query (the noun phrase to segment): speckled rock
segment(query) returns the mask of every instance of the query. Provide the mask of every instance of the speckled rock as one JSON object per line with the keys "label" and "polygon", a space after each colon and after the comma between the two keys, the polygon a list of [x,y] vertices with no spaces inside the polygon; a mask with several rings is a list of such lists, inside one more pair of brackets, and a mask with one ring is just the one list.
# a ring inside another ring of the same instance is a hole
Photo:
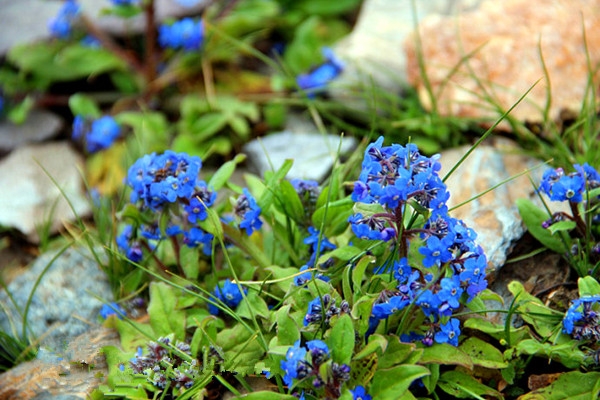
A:
{"label": "speckled rock", "polygon": [[363,108],[372,101],[378,90],[364,90],[374,85],[388,93],[400,93],[407,84],[406,67],[406,55],[403,48],[403,43],[415,26],[415,22],[431,14],[451,15],[475,8],[482,0],[437,0],[415,1],[415,11],[410,0],[365,0],[361,7],[358,19],[351,34],[334,45],[335,54],[346,63],[343,73],[330,86],[329,92],[335,99],[346,102],[352,101],[351,105]]}
{"label": "speckled rock", "polygon": [[101,351],[102,347],[110,345],[119,346],[119,337],[115,330],[99,328],[79,336],[70,341],[64,351],[57,353],[41,352],[42,357],[20,364],[14,368],[0,375],[0,399],[39,400],[45,399],[62,400],[71,400],[88,399],[92,391],[105,381],[108,372],[105,358]]}
{"label": "speckled rock", "polygon": [[286,131],[272,134],[265,137],[251,141],[243,147],[243,152],[247,154],[249,167],[262,177],[266,171],[280,168],[287,159],[294,159],[294,164],[288,174],[289,178],[309,179],[321,182],[331,170],[337,157],[338,146],[340,150],[340,155],[346,154],[355,148],[357,144],[356,139],[351,137],[340,137],[335,135],[314,133],[304,133]]}
{"label": "speckled rock", "polygon": [[[526,174],[500,186],[480,197],[452,211],[451,216],[464,220],[466,224],[477,232],[478,236],[477,242],[485,249],[490,269],[498,269],[503,265],[515,241],[523,235],[525,228],[515,203],[518,198],[534,198],[535,190]],[[451,196],[448,203],[450,208],[459,205],[510,178],[539,165],[539,161],[526,156],[516,154],[517,148],[512,141],[495,139],[493,142],[481,145],[473,151],[463,164],[452,174],[446,182],[450,190]],[[439,175],[444,176],[470,148],[466,146],[441,152],[442,171]],[[541,175],[541,169],[537,168],[532,174],[535,182]]]}
{"label": "speckled rock", "polygon": [[15,124],[7,120],[0,120],[0,152],[7,152],[28,143],[40,142],[52,138],[57,135],[63,126],[63,122],[61,118],[55,114],[44,110],[32,110],[27,117],[23,124]]}
{"label": "speckled rock", "polygon": [[[6,308],[0,309],[0,329],[4,332],[22,332],[21,316],[33,290],[27,317],[28,334],[41,345],[58,352],[74,337],[85,332],[91,327],[97,325],[99,312],[102,302],[98,299],[112,300],[112,293],[106,275],[101,269],[88,249],[71,247],[62,253],[55,251],[44,254],[37,259],[28,270],[16,278],[9,284],[7,289],[14,301],[12,302],[4,290],[0,290],[0,301]],[[38,278],[40,283],[35,287]]]}
{"label": "speckled rock", "polygon": [[[481,118],[495,120],[502,114],[489,102],[488,97],[503,110],[507,110],[533,85],[538,82],[526,99],[513,110],[512,116],[520,121],[541,122],[550,92],[552,101],[549,107],[549,117],[555,120],[565,111],[578,112],[585,96],[589,73],[586,50],[593,68],[600,62],[600,0],[517,0],[495,1],[485,0],[478,10],[455,16],[428,16],[419,25],[423,58],[431,88],[435,94],[438,110],[443,115]],[[432,103],[421,75],[418,60],[418,47],[413,37],[409,37],[406,42],[408,81],[418,89],[422,102],[430,107]],[[598,89],[598,80],[590,87]],[[466,55],[470,56],[464,63],[460,62]]]}
{"label": "speckled rock", "polygon": [[81,172],[83,160],[67,142],[50,143],[24,146],[14,151],[0,162],[0,185],[2,192],[0,199],[0,226],[18,229],[32,242],[39,242],[38,227],[50,221],[50,233],[59,231],[65,221],[74,221],[74,213],[83,218],[91,212],[91,206],[84,193]]}

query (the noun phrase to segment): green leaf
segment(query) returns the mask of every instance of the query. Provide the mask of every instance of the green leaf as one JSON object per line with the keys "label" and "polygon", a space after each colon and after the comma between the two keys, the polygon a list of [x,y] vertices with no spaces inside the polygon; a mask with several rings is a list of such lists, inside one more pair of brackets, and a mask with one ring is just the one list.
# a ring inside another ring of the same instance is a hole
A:
{"label": "green leaf", "polygon": [[349,364],[351,359],[355,344],[355,333],[351,317],[347,314],[344,314],[338,319],[333,327],[327,342],[332,352],[332,358],[335,362],[343,364]]}
{"label": "green leaf", "polygon": [[552,224],[548,229],[553,235],[557,232],[564,231],[569,231],[573,230],[576,226],[576,222],[568,220],[563,220],[565,221],[560,221]]}
{"label": "green leaf", "polygon": [[577,371],[572,371],[563,374],[555,381],[548,386],[539,389],[519,397],[520,400],[560,400],[564,399],[575,400],[581,400],[598,399],[600,396],[600,387],[597,386],[600,381],[600,372],[590,372],[584,373]]}
{"label": "green leaf", "polygon": [[305,210],[300,198],[297,192],[291,183],[287,180],[282,180],[280,183],[280,197],[281,205],[285,214],[289,216],[295,221],[299,223],[303,222],[305,218]]}
{"label": "green leaf", "polygon": [[421,349],[417,349],[413,343],[402,343],[397,336],[391,336],[388,340],[387,346],[383,354],[379,359],[379,368],[386,369],[403,363],[416,352],[421,352]]}
{"label": "green leaf", "polygon": [[327,231],[329,236],[334,236],[343,232],[348,226],[347,220],[352,214],[352,207],[354,203],[350,197],[346,197],[346,198],[326,204],[316,210],[312,217],[312,223],[318,230],[323,225],[324,227],[328,227],[331,232]]}
{"label": "green leaf", "polygon": [[498,369],[506,368],[508,364],[504,359],[502,352],[492,345],[476,337],[468,337],[459,347],[459,349],[472,359],[473,364],[487,368]]}
{"label": "green leaf", "polygon": [[8,110],[7,117],[8,120],[17,125],[24,123],[31,110],[35,104],[34,100],[28,96],[22,101],[18,104],[12,107]]}
{"label": "green leaf", "polygon": [[529,232],[543,245],[556,253],[563,254],[569,250],[559,236],[554,236],[549,230],[542,227],[542,223],[549,218],[548,214],[544,211],[539,209],[534,203],[527,199],[517,199],[516,202],[520,214]]}
{"label": "green leaf", "polygon": [[214,190],[219,190],[228,182],[235,171],[237,165],[244,161],[247,157],[243,154],[237,154],[234,159],[226,162],[215,172],[208,183],[208,187]]}
{"label": "green leaf", "polygon": [[236,399],[257,400],[297,400],[297,396],[281,394],[277,392],[269,391],[259,391],[235,397]]}
{"label": "green leaf", "polygon": [[[471,318],[466,320],[464,326],[466,328],[475,329],[485,333],[500,341],[507,341],[505,325],[501,324],[495,324],[488,320],[480,318]],[[523,326],[516,328],[510,325],[509,334],[510,338],[509,343],[517,343],[532,336],[527,326]]]}
{"label": "green leaf", "polygon": [[300,339],[300,331],[298,326],[294,319],[288,314],[292,305],[285,305],[276,311],[277,325],[277,336],[279,345],[293,345],[296,341]]}
{"label": "green leaf", "polygon": [[222,130],[227,125],[227,116],[221,113],[214,112],[203,115],[198,118],[191,121],[190,128],[190,132],[193,136],[196,143],[202,143]]}
{"label": "green leaf", "polygon": [[79,116],[95,118],[99,118],[102,114],[99,108],[94,100],[88,96],[80,93],[76,93],[69,97],[69,105],[71,112],[74,116]]}
{"label": "green leaf", "polygon": [[246,296],[246,299],[241,302],[238,306],[236,312],[237,315],[243,318],[249,319],[253,319],[253,315],[262,317],[268,319],[270,314],[268,306],[264,299],[258,295],[258,293],[254,291],[250,291]]}
{"label": "green leaf", "polygon": [[595,296],[600,294],[600,285],[594,278],[590,276],[586,276],[578,279],[578,283],[579,293],[580,297],[589,296]]}
{"label": "green leaf", "polygon": [[419,361],[419,364],[429,364],[452,365],[459,365],[466,368],[471,369],[473,368],[473,362],[469,356],[459,348],[446,343],[441,343],[433,346],[424,348],[422,357]]}
{"label": "green leaf", "polygon": [[438,382],[438,386],[447,393],[456,398],[472,398],[475,396],[492,396],[498,398],[503,398],[501,393],[481,383],[470,375],[459,371],[450,371],[443,373]]}
{"label": "green leaf", "polygon": [[417,365],[401,365],[388,369],[378,369],[374,376],[368,393],[375,399],[380,400],[392,400],[401,399],[412,383],[421,377],[429,375],[430,371],[425,367]]}
{"label": "green leaf", "polygon": [[353,360],[359,360],[368,356],[372,354],[377,354],[382,355],[386,348],[387,348],[388,342],[387,338],[379,334],[372,334],[369,338],[369,342],[354,356]]}
{"label": "green leaf", "polygon": [[561,323],[562,319],[562,314],[546,306],[536,297],[528,293],[520,282],[513,281],[508,284],[508,290],[512,293],[516,300],[515,304],[520,315],[527,323],[531,324],[534,328],[542,337],[549,338],[555,331],[557,325]]}
{"label": "green leaf", "polygon": [[166,336],[170,334],[174,334],[175,338],[182,341],[185,340],[185,331],[186,327],[185,322],[185,312],[178,310],[178,307],[176,294],[178,290],[163,282],[152,282],[150,285],[150,301],[148,305],[148,312],[151,326],[158,336]]}
{"label": "green leaf", "polygon": [[127,351],[135,351],[139,347],[145,347],[148,341],[158,337],[155,333],[150,325],[130,320],[125,320],[117,319],[115,322],[115,326],[119,334],[122,348]]}

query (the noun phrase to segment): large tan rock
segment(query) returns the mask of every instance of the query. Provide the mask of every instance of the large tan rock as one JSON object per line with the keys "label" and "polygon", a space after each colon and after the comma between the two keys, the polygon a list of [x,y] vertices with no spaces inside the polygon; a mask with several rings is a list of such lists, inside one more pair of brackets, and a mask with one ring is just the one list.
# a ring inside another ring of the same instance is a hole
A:
{"label": "large tan rock", "polygon": [[[536,81],[540,80],[528,96],[511,114],[520,121],[541,122],[549,91],[551,98],[549,117],[556,120],[563,110],[578,111],[586,94],[589,74],[588,55],[592,69],[596,70],[600,59],[600,0],[516,0],[494,1],[486,0],[477,10],[453,16],[431,16],[424,19],[419,26],[423,58],[439,112],[444,115],[497,119],[501,114],[490,102],[497,104],[503,110],[509,109]],[[409,37],[406,42],[408,81],[418,89],[422,101],[431,107],[432,102],[428,95],[419,68],[417,47],[415,37]],[[598,88],[597,75],[593,87]],[[461,63],[466,54],[471,56]],[[544,63],[548,74],[544,74]]]}

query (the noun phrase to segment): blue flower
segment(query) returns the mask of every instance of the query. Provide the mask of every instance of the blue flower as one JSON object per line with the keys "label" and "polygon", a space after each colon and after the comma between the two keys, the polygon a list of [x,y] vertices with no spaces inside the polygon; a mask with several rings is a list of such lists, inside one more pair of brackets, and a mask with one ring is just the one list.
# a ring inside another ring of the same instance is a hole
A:
{"label": "blue flower", "polygon": [[289,387],[291,387],[293,383],[293,379],[302,379],[308,375],[311,369],[305,360],[307,354],[307,350],[304,347],[300,346],[300,340],[296,340],[294,346],[289,348],[286,353],[286,359],[281,361],[280,365],[282,370],[284,371],[283,382]]}
{"label": "blue flower", "polygon": [[597,341],[600,336],[600,294],[593,296],[585,296],[574,300],[565,314],[563,321],[563,332],[571,335],[575,340],[590,340]]}
{"label": "blue flower", "polygon": [[313,227],[308,227],[309,236],[304,239],[303,243],[311,246],[312,254],[319,254],[327,249],[332,250],[336,248],[337,246],[330,242],[326,237],[321,235],[319,230],[318,230]]}
{"label": "blue flower", "polygon": [[242,220],[239,225],[241,229],[245,230],[249,237],[255,230],[259,230],[262,226],[262,222],[259,218],[261,211],[261,209],[254,198],[246,188],[244,188],[243,193],[237,200],[234,209],[235,214],[242,218]]}
{"label": "blue flower", "polygon": [[100,316],[104,319],[108,319],[111,315],[115,315],[117,318],[122,319],[126,314],[126,312],[118,303],[112,302],[108,304],[103,304],[99,312]]}
{"label": "blue flower", "polygon": [[[217,285],[217,287],[213,290],[212,295],[213,302],[217,300],[223,303],[228,307],[233,309],[242,301],[244,296],[240,290],[240,286],[237,284],[232,282],[228,279],[226,279],[221,286]],[[219,307],[213,304],[209,304],[209,312],[213,315],[219,315]],[[247,292],[247,288],[242,288],[245,295]]]}
{"label": "blue flower", "polygon": [[80,13],[80,5],[74,0],[67,0],[59,10],[56,16],[48,22],[48,28],[52,36],[62,39],[67,39],[71,36],[72,28]]}
{"label": "blue flower", "polygon": [[205,182],[199,181],[196,191],[192,196],[185,208],[185,209],[188,214],[187,220],[191,223],[196,223],[199,221],[204,221],[208,217],[207,208],[212,206],[217,197],[217,193],[208,189]]}
{"label": "blue flower", "polygon": [[126,256],[130,260],[137,263],[141,261],[143,257],[143,252],[141,246],[137,240],[133,240],[134,231],[132,225],[126,225],[120,235],[116,236],[116,242],[118,247]]}
{"label": "blue flower", "polygon": [[452,318],[446,323],[440,325],[440,330],[435,334],[434,338],[437,343],[448,343],[454,346],[458,346],[458,339],[460,335],[460,323],[458,319]]}
{"label": "blue flower", "polygon": [[184,236],[183,240],[186,245],[191,248],[202,246],[203,253],[207,256],[210,256],[212,252],[212,241],[214,237],[212,234],[205,232],[199,227],[193,227],[186,231],[183,232]]}
{"label": "blue flower", "polygon": [[447,240],[442,239],[441,241],[437,236],[432,236],[427,239],[426,243],[426,247],[419,248],[419,252],[425,256],[423,260],[423,266],[428,268],[436,265],[438,266],[451,260],[452,258],[452,254],[449,250]]}
{"label": "blue flower", "polygon": [[326,61],[322,64],[307,74],[302,74],[297,77],[296,82],[299,88],[303,90],[311,90],[313,96],[314,96],[314,92],[324,88],[327,84],[336,78],[344,69],[344,64],[335,55],[331,49],[326,47],[327,48],[323,48],[322,53]]}
{"label": "blue flower", "polygon": [[353,397],[353,400],[372,400],[372,396],[369,395],[364,387],[364,386],[359,385],[354,388],[355,389],[349,390]]}
{"label": "blue flower", "polygon": [[196,21],[191,18],[185,18],[170,25],[163,25],[159,27],[159,43],[163,48],[180,49],[187,51],[199,50],[203,44],[204,34],[204,26],[201,20]]}
{"label": "blue flower", "polygon": [[390,297],[384,302],[374,304],[372,309],[372,313],[371,315],[379,320],[385,319],[399,311],[403,309],[410,304],[410,300],[403,297],[403,296],[398,295]]}
{"label": "blue flower", "polygon": [[311,356],[311,360],[313,365],[320,365],[328,359],[330,355],[329,349],[325,342],[318,340],[312,340],[305,343],[309,351]]}
{"label": "blue flower", "polygon": [[115,120],[109,116],[104,116],[91,122],[91,124],[84,118],[80,116],[75,116],[73,123],[73,129],[72,136],[74,140],[83,140],[85,143],[85,148],[90,154],[110,147],[120,135],[121,131],[119,126]]}
{"label": "blue flower", "polygon": [[585,176],[587,171],[593,176],[593,169],[589,169],[585,170],[576,164],[576,172],[565,175],[563,168],[551,169],[544,172],[539,188],[539,190],[548,195],[552,201],[567,201],[577,203],[581,202],[583,199],[582,195],[585,190],[586,182]]}
{"label": "blue flower", "polygon": [[438,311],[441,304],[440,298],[429,289],[428,289],[421,292],[415,303],[417,305],[420,307],[424,315],[428,317],[431,316],[438,316]]}
{"label": "blue flower", "polygon": [[118,6],[121,5],[133,5],[138,4],[140,0],[110,0],[113,4]]}

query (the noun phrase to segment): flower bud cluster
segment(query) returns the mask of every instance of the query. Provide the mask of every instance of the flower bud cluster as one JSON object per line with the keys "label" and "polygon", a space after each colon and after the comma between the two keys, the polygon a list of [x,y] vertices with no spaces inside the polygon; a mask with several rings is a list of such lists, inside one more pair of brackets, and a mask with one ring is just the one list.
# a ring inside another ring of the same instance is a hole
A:
{"label": "flower bud cluster", "polygon": [[600,342],[600,294],[593,296],[584,296],[573,301],[571,305],[567,311],[563,320],[563,332],[571,335],[575,340],[587,340],[595,343]]}
{"label": "flower bud cluster", "polygon": [[321,297],[317,297],[310,302],[308,306],[308,310],[304,318],[304,326],[307,326],[311,324],[322,324],[326,327],[329,327],[330,321],[332,317],[344,313],[349,313],[350,311],[349,303],[345,300],[341,302],[339,308],[336,304],[336,300],[328,294],[326,294]]}
{"label": "flower bud cluster", "polygon": [[191,357],[190,345],[184,342],[177,341],[174,345],[172,337],[161,337],[156,342],[150,341],[147,346],[148,351],[147,355],[143,355],[140,347],[138,353],[130,362],[130,366],[135,373],[145,375],[148,381],[158,388],[165,389],[173,388],[177,389],[184,388],[186,389],[191,387],[199,376],[201,371],[199,360]]}
{"label": "flower bud cluster", "polygon": [[288,387],[292,387],[295,381],[307,382],[306,386],[312,390],[317,391],[323,390],[328,394],[328,398],[338,398],[341,394],[341,386],[350,379],[350,366],[333,362],[331,356],[328,346],[322,340],[312,340],[307,342],[305,347],[300,345],[300,339],[294,345],[287,350],[286,359],[281,361],[281,368],[284,372],[283,381]]}

